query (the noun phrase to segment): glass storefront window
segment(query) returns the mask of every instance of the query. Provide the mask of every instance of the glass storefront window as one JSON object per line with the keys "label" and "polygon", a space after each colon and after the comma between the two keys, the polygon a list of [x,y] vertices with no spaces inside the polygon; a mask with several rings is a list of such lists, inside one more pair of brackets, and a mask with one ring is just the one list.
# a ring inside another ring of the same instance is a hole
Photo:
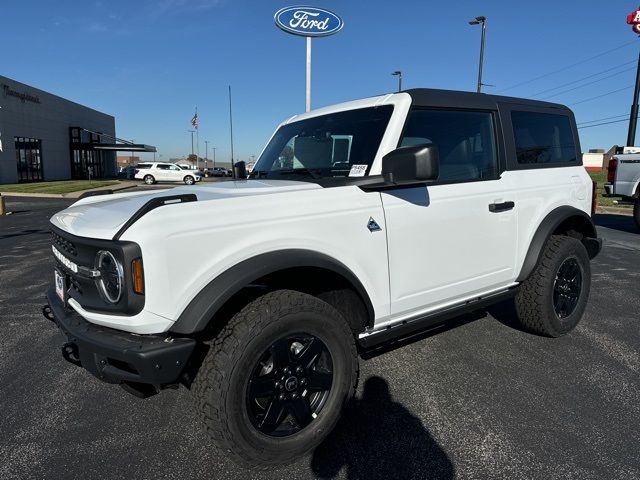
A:
{"label": "glass storefront window", "polygon": [[19,181],[36,181],[44,179],[42,171],[42,157],[41,153],[42,147],[42,140],[25,137],[14,137],[17,167]]}

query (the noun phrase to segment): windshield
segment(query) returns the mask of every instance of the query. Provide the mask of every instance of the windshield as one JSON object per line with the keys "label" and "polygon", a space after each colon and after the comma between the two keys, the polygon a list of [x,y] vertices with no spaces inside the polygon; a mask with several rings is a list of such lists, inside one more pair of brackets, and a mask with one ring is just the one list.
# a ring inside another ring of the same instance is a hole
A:
{"label": "windshield", "polygon": [[249,178],[278,178],[284,176],[303,176],[315,179],[325,177],[363,176],[367,174],[373,161],[393,110],[391,104],[386,106],[365,108],[320,116],[282,126],[275,134],[255,165]]}

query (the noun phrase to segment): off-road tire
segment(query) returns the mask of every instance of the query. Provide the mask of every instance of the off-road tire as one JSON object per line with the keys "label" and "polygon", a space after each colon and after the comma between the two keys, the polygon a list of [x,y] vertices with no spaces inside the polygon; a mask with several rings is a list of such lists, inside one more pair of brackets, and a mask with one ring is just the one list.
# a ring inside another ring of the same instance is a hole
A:
{"label": "off-road tire", "polygon": [[[537,265],[531,274],[520,286],[515,298],[515,304],[519,321],[524,328],[538,334],[551,337],[559,337],[571,331],[579,322],[584,312],[589,295],[591,279],[589,258],[585,246],[578,240],[572,237],[552,235],[546,242]],[[555,310],[553,301],[554,283],[559,270],[564,261],[573,257],[580,268],[582,278],[580,296],[571,314],[560,319]]]}
{"label": "off-road tire", "polygon": [[[224,453],[241,466],[264,470],[296,460],[320,444],[335,426],[345,405],[355,392],[359,375],[358,360],[354,336],[342,315],[327,303],[313,296],[290,290],[279,290],[265,294],[247,305],[231,319],[212,342],[192,386],[194,397],[208,434]],[[330,351],[333,363],[333,382],[326,402],[316,418],[302,430],[287,437],[266,436],[251,424],[246,405],[247,386],[250,373],[262,353],[275,341],[292,332],[304,332],[320,338]]]}
{"label": "off-road tire", "polygon": [[144,183],[148,185],[151,185],[156,183],[155,178],[151,175],[145,175],[143,179]]}
{"label": "off-road tire", "polygon": [[634,221],[637,227],[640,229],[640,197],[639,197],[635,199],[633,210],[633,215]]}

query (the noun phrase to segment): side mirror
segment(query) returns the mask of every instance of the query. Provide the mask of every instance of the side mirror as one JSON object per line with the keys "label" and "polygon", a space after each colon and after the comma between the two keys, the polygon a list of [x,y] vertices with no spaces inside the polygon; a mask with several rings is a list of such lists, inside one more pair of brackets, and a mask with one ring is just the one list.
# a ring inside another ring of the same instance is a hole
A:
{"label": "side mirror", "polygon": [[430,180],[436,180],[439,175],[439,159],[437,146],[433,144],[424,144],[416,146],[402,147],[389,153],[382,158],[382,174],[386,182],[396,184],[413,183]]}
{"label": "side mirror", "polygon": [[234,175],[236,179],[246,179],[247,177],[246,164],[244,161],[239,161],[234,164]]}

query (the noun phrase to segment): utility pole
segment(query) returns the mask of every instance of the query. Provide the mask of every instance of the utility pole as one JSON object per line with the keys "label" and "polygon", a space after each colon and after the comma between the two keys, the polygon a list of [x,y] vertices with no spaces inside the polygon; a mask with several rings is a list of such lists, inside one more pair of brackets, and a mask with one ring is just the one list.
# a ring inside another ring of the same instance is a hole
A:
{"label": "utility pole", "polygon": [[638,107],[640,92],[640,55],[639,53],[638,62],[636,76],[635,87],[633,101],[630,114],[628,135],[627,139],[626,146],[634,146],[635,144],[636,131],[638,112]]}
{"label": "utility pole", "polygon": [[486,16],[479,16],[474,19],[468,22],[471,25],[476,25],[481,24],[482,26],[481,38],[480,53],[479,66],[477,86],[477,92],[481,94],[482,80],[483,62],[486,27]]}
{"label": "utility pole", "polygon": [[205,140],[204,139],[205,147],[205,169],[207,168],[208,156],[208,145],[209,141]]}
{"label": "utility pole", "polygon": [[217,147],[212,147],[213,153],[213,167],[215,170],[216,164],[216,151]]}

